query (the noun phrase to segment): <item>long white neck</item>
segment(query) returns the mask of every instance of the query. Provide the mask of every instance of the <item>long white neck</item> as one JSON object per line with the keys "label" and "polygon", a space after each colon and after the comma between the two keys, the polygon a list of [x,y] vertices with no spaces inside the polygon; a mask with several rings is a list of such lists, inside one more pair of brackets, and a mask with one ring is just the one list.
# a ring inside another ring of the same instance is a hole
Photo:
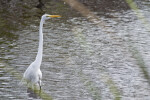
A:
{"label": "long white neck", "polygon": [[43,31],[42,30],[44,21],[43,20],[42,18],[40,22],[39,33],[39,44],[38,51],[35,61],[38,65],[37,66],[39,69],[42,61],[43,47]]}

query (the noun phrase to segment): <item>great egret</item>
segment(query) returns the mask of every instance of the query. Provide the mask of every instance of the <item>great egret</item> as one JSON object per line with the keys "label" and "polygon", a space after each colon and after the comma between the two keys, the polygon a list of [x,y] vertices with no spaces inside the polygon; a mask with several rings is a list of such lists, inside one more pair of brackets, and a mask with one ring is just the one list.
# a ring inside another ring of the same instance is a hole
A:
{"label": "great egret", "polygon": [[54,15],[44,14],[41,18],[39,30],[39,44],[38,51],[35,61],[30,64],[30,65],[26,70],[23,76],[23,79],[27,81],[27,84],[31,84],[30,83],[33,85],[38,84],[40,88],[41,91],[41,85],[42,73],[40,69],[41,64],[42,60],[43,48],[43,33],[42,31],[43,25],[45,21],[46,20],[51,18],[60,17],[62,16],[58,15]]}

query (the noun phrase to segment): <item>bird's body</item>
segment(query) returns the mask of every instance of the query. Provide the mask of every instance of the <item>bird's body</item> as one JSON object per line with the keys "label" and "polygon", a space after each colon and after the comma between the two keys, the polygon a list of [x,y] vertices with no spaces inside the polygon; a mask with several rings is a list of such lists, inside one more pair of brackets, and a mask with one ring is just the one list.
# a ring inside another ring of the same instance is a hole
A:
{"label": "bird's body", "polygon": [[41,87],[42,73],[40,69],[40,68],[42,60],[43,48],[43,33],[42,31],[43,25],[45,21],[45,20],[56,17],[61,17],[58,15],[52,15],[44,14],[41,18],[39,30],[39,44],[38,51],[35,61],[30,64],[30,65],[26,70],[23,76],[23,79],[27,81],[27,84],[31,84],[30,83],[33,85],[38,84],[41,90]]}
{"label": "bird's body", "polygon": [[30,65],[25,72],[23,78],[24,76],[24,80],[25,78],[28,84],[30,83],[35,84],[39,84],[39,85],[41,89],[41,87],[42,73],[40,69],[41,68],[37,68],[35,67],[40,66],[38,65],[34,62],[30,64]]}

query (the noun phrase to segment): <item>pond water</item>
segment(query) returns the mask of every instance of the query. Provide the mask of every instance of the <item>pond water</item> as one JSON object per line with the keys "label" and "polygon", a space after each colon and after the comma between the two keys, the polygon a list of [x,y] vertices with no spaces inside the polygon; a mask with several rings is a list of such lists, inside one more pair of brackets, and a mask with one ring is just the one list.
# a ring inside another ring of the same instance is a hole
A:
{"label": "pond water", "polygon": [[[28,89],[26,86],[19,86],[18,84],[24,72],[31,62],[33,62],[36,56],[38,45],[38,33],[39,23],[40,19],[32,17],[29,23],[23,27],[21,29],[9,32],[3,33],[0,38],[0,56],[0,94],[1,100],[30,100],[35,99],[39,100],[43,99],[52,100],[108,100],[149,100],[150,96],[150,81],[149,77],[150,69],[149,67],[150,63],[149,61],[150,57],[150,39],[149,20],[150,10],[149,6],[150,2],[146,1],[138,0],[136,3],[140,9],[137,15],[132,9],[126,9],[121,11],[117,11],[113,9],[108,12],[97,11],[98,9],[94,12],[100,20],[99,23],[106,23],[101,28],[101,24],[98,24],[90,21],[86,18],[81,16],[79,13],[74,10],[70,10],[70,12],[64,13],[61,18],[57,19],[48,20],[44,26],[44,44],[43,59],[41,67],[41,70],[43,74],[42,85],[42,93],[38,92],[38,93]],[[89,7],[93,7],[93,3],[89,2],[86,4],[90,3],[92,5],[86,5]],[[63,7],[67,6],[66,9],[70,9],[64,2]],[[62,13],[60,9],[56,11]],[[49,4],[53,4],[54,2],[49,2]],[[16,34],[10,34],[11,32]],[[84,0],[82,2],[86,3]],[[142,15],[143,17],[139,17]]]}

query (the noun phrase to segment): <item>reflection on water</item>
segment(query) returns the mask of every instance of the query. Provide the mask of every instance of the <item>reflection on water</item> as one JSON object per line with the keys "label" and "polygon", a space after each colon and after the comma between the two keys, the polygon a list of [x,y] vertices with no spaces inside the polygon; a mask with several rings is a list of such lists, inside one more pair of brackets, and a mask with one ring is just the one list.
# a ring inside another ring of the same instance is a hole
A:
{"label": "reflection on water", "polygon": [[[104,16],[100,16],[101,21],[108,23],[102,28],[89,21],[85,18],[81,17],[73,17],[75,16],[80,16],[72,10],[68,10],[68,12],[63,14],[64,18],[47,21],[44,27],[44,43],[43,60],[42,64],[41,69],[43,73],[42,86],[42,91],[34,91],[29,89],[25,86],[21,86],[21,87],[17,85],[20,81],[22,74],[33,60],[34,60],[37,52],[38,42],[38,37],[39,19],[33,17],[23,19],[28,21],[32,20],[31,24],[26,26],[15,32],[10,29],[9,33],[2,32],[0,36],[0,56],[0,95],[3,100],[14,99],[21,99],[25,100],[30,99],[43,99],[72,100],[116,100],[125,99],[129,100],[133,99],[148,100],[150,96],[149,84],[147,78],[146,80],[140,66],[144,65],[146,67],[148,75],[150,70],[147,66],[149,66],[150,49],[149,32],[141,22],[135,15],[131,10],[127,10],[120,12],[115,12],[117,11],[107,13],[106,9]],[[66,10],[69,9],[67,5],[61,2],[52,1],[44,5],[48,10],[48,5],[51,5],[53,10],[56,7],[52,5],[56,3],[58,8],[55,12],[63,12],[60,8],[65,7]],[[143,4],[146,2],[141,1],[143,6],[146,7],[140,11],[148,18],[149,14],[149,8]],[[137,49],[140,56],[134,55],[134,54]],[[142,65],[139,65],[140,61],[138,58],[142,59]],[[90,4],[86,2],[88,5],[87,6],[91,7]],[[80,0],[85,3],[85,0]],[[101,13],[101,11],[95,13]],[[134,51],[133,48],[137,48]],[[74,13],[74,15],[70,14]]]}
{"label": "reflection on water", "polygon": [[37,90],[37,91],[30,88],[28,88],[27,91],[29,97],[34,99],[38,99],[39,98],[38,94],[39,96],[41,92]]}

